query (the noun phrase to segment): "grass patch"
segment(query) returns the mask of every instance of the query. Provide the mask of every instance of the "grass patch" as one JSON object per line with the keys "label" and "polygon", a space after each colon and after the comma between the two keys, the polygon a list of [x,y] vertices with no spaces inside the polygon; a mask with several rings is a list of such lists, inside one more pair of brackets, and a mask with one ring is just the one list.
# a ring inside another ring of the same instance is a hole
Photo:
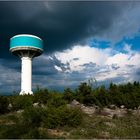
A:
{"label": "grass patch", "polygon": [[136,139],[140,138],[140,119],[138,116],[134,116],[130,115],[122,118],[111,119],[106,117],[96,116],[91,116],[93,117],[86,116],[84,117],[84,121],[81,126],[70,131],[70,135],[69,138],[78,139],[76,138],[80,139],[101,138],[129,138]]}

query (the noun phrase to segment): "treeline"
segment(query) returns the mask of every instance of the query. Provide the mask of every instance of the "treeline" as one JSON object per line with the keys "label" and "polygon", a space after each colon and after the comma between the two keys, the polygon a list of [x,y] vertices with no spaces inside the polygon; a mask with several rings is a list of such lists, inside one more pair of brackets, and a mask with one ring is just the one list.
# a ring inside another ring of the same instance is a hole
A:
{"label": "treeline", "polygon": [[96,88],[93,88],[90,84],[86,83],[82,83],[74,90],[73,90],[69,88],[65,89],[62,93],[60,92],[54,91],[50,91],[47,89],[42,89],[38,87],[35,92],[34,96],[30,95],[18,96],[20,95],[4,96],[0,96],[0,112],[1,114],[7,112],[11,109],[12,111],[26,108],[27,107],[31,106],[35,103],[37,103],[40,105],[45,105],[58,107],[59,106],[70,103],[74,99],[80,102],[81,103],[89,106],[96,105],[100,107],[108,106],[113,104],[119,107],[123,104],[126,108],[130,108],[132,109],[137,108],[140,104],[140,83],[135,81],[136,82],[124,84],[117,85],[112,83],[111,82],[109,88],[105,88],[105,86],[101,86]]}
{"label": "treeline", "polygon": [[118,85],[111,83],[110,84],[109,88],[105,88],[105,86],[101,86],[97,88],[91,88],[93,87],[86,83],[81,83],[77,89],[73,91],[69,88],[64,90],[64,99],[70,102],[71,101],[74,99],[78,100],[79,102],[89,106],[92,105],[96,105],[100,107],[108,106],[113,104],[119,107],[122,105],[126,106],[125,107],[133,109],[138,107],[140,104],[140,83],[135,81],[134,83],[130,83]]}

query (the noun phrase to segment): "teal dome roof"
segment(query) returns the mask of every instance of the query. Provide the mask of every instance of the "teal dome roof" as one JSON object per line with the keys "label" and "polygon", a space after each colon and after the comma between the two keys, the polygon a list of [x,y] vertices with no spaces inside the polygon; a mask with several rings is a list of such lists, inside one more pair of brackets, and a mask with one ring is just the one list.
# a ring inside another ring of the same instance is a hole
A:
{"label": "teal dome roof", "polygon": [[43,51],[43,43],[42,39],[36,36],[32,35],[24,34],[20,34],[22,35],[17,35],[11,38],[10,41],[10,50],[12,51],[17,50],[21,50],[19,49],[23,50],[24,48],[29,50],[36,49],[42,51]]}
{"label": "teal dome roof", "polygon": [[10,41],[10,50],[11,52],[16,54],[17,53],[19,52],[17,51],[28,51],[26,50],[30,51],[33,51],[38,53],[39,56],[43,51],[43,40],[40,38],[36,36],[27,34],[20,34],[22,35],[17,35],[11,38]]}

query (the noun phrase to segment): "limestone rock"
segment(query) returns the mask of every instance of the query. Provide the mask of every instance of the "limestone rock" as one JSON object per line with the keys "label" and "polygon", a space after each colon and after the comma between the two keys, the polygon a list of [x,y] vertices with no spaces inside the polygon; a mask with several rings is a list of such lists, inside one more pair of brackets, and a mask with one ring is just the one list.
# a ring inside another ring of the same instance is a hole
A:
{"label": "limestone rock", "polygon": [[112,118],[113,116],[120,117],[124,117],[127,113],[127,109],[118,109],[120,108],[114,109],[104,108],[100,111],[100,115],[107,116]]}
{"label": "limestone rock", "polygon": [[123,109],[126,107],[123,105],[121,105],[120,108]]}
{"label": "limestone rock", "polygon": [[103,108],[100,112],[100,115],[107,116],[112,118],[114,114],[114,111],[111,109],[107,108]]}
{"label": "limestone rock", "polygon": [[72,106],[79,106],[81,104],[79,102],[74,99],[70,104]]}
{"label": "limestone rock", "polygon": [[137,115],[140,116],[140,109],[136,109],[138,110],[133,110],[132,113],[133,115]]}
{"label": "limestone rock", "polygon": [[109,108],[112,109],[117,109],[117,106],[115,105],[109,105]]}
{"label": "limestone rock", "polygon": [[18,110],[17,113],[19,114],[23,112],[25,110]]}
{"label": "limestone rock", "polygon": [[39,103],[35,103],[34,102],[33,107],[38,107],[39,105]]}
{"label": "limestone rock", "polygon": [[83,112],[89,115],[93,115],[96,111],[97,110],[93,107],[90,107],[82,106],[81,109]]}

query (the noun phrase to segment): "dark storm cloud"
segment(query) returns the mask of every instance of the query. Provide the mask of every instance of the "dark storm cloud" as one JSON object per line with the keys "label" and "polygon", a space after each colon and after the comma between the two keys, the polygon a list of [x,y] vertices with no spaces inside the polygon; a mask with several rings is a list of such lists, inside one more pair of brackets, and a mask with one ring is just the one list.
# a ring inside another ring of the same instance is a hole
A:
{"label": "dark storm cloud", "polygon": [[33,75],[51,75],[51,76],[55,74],[58,74],[58,72],[55,68],[54,66],[57,66],[61,68],[63,72],[64,71],[65,71],[71,68],[68,67],[68,64],[64,64],[59,61],[55,56],[49,56],[52,58],[48,58],[43,55],[44,56],[41,56],[38,58],[34,60],[33,65]]}
{"label": "dark storm cloud", "polygon": [[20,66],[21,62],[20,59],[16,59],[16,61],[12,59],[12,60],[9,61],[9,59],[0,59],[0,64],[6,68],[7,66],[12,69],[15,69],[16,71],[20,71]]}
{"label": "dark storm cloud", "polygon": [[99,34],[107,30],[111,26],[113,19],[119,15],[126,5],[126,3],[118,2],[78,2],[72,1],[74,2],[61,1],[63,2],[57,1],[58,2],[44,1],[41,2],[37,1],[10,1],[12,2],[7,1],[3,2],[1,0],[0,5],[0,44],[1,48],[0,55],[1,58],[6,58],[7,56],[10,58],[14,58],[9,52],[9,40],[13,35],[26,33],[29,34],[33,34],[41,37],[44,41],[44,45],[45,51],[49,53],[58,50],[62,50],[74,44],[78,43],[82,43],[88,38],[97,34]]}

